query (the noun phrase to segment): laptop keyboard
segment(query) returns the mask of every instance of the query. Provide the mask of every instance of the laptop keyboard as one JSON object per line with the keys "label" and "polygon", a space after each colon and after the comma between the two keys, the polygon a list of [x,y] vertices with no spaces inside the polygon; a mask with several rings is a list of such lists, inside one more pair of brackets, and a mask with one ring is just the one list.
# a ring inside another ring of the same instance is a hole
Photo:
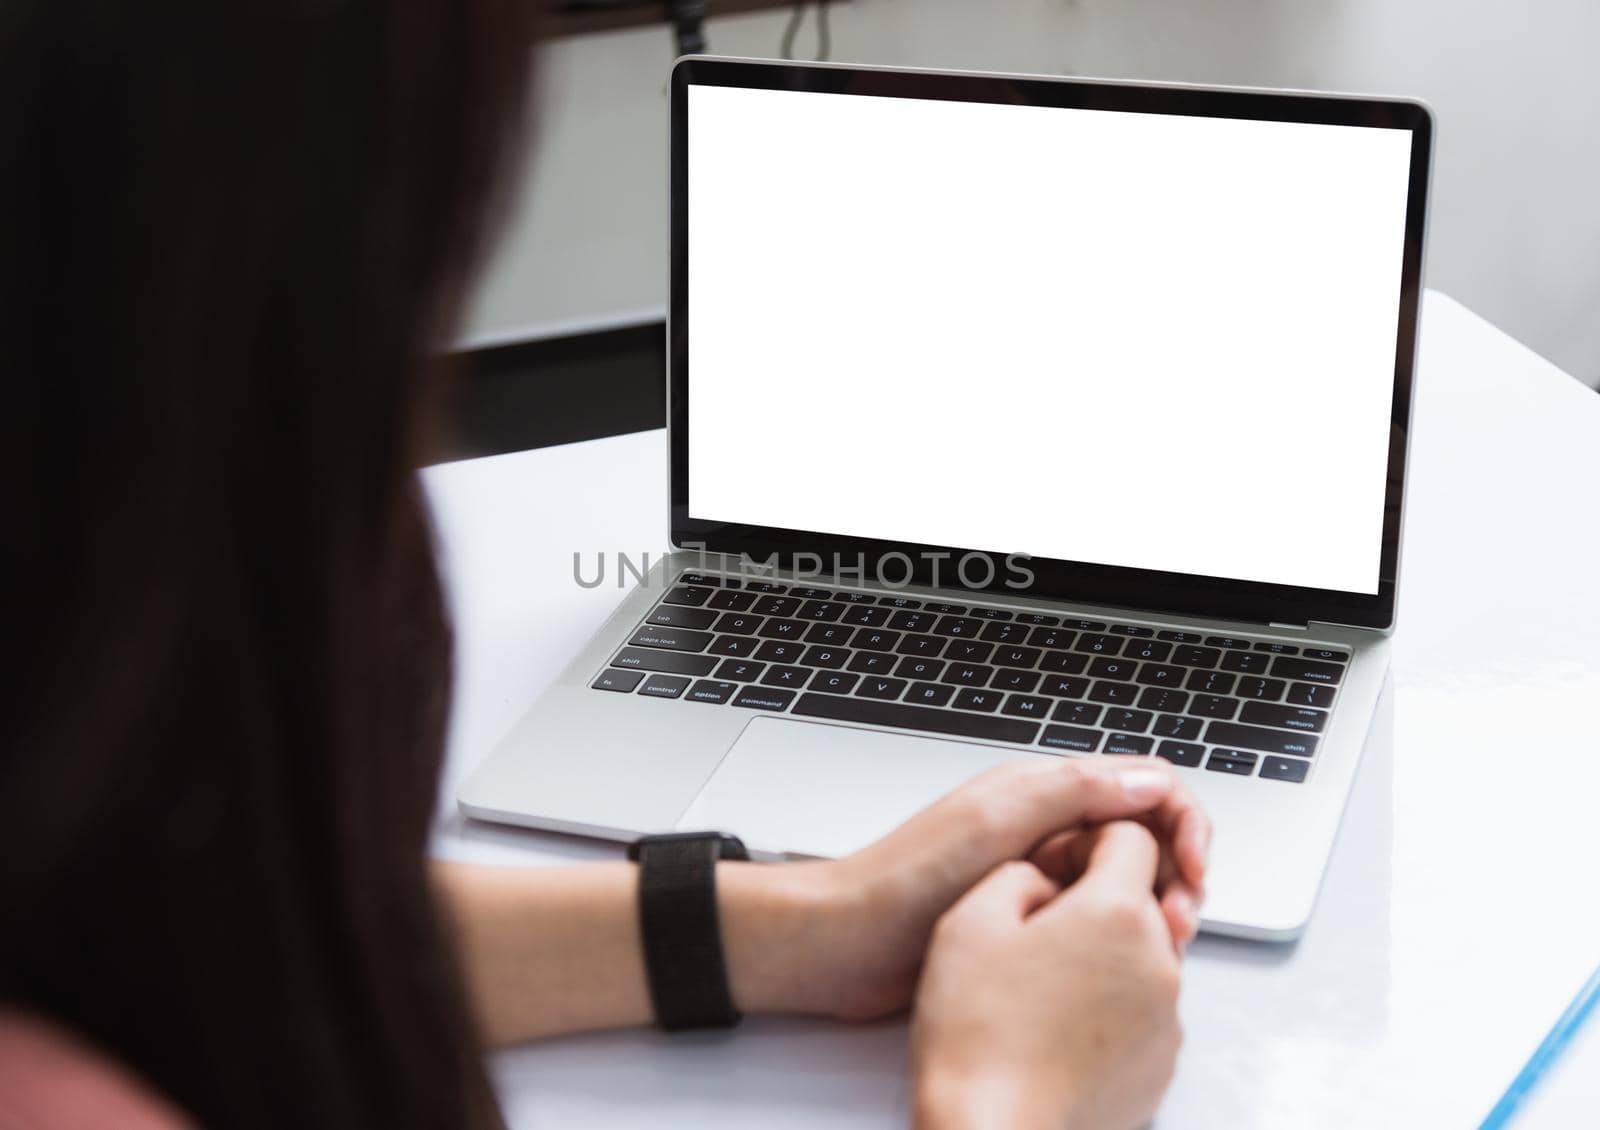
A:
{"label": "laptop keyboard", "polygon": [[1291,783],[1304,782],[1350,656],[1343,650],[961,604],[688,573],[680,576],[591,684],[595,689],[1029,746],[1044,752],[1158,755],[1180,766]]}

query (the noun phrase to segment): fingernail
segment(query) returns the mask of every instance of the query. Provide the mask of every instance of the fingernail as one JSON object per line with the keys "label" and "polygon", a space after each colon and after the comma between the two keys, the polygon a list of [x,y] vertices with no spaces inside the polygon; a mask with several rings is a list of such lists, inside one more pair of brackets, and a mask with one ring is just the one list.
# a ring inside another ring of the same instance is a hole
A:
{"label": "fingernail", "polygon": [[1194,849],[1197,855],[1203,860],[1207,859],[1212,837],[1212,831],[1208,823],[1199,823],[1191,833]]}
{"label": "fingernail", "polygon": [[1134,803],[1144,803],[1164,796],[1170,787],[1170,779],[1166,774],[1156,770],[1144,768],[1133,768],[1120,771],[1120,779],[1126,795]]}

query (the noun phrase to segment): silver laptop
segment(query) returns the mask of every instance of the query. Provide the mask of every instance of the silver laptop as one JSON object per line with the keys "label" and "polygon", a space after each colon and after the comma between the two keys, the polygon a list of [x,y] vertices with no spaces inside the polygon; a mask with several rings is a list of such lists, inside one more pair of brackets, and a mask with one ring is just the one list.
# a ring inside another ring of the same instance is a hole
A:
{"label": "silver laptop", "polygon": [[459,792],[463,811],[476,818],[616,839],[672,829],[725,829],[767,858],[848,854],[985,767],[1010,759],[1139,755],[1171,761],[1212,813],[1217,828],[1203,929],[1250,938],[1291,939],[1308,921],[1384,679],[1394,617],[1432,129],[1428,110],[1410,100],[693,58],[678,63],[671,84],[670,555],[656,567]]}

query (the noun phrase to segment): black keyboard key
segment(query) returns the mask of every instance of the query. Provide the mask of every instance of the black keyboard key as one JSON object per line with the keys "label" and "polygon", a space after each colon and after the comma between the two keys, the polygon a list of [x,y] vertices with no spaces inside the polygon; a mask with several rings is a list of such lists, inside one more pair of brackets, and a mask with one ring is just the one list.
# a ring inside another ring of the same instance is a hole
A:
{"label": "black keyboard key", "polygon": [[716,619],[716,613],[705,609],[680,606],[663,605],[657,607],[646,619],[645,624],[653,626],[676,627],[700,630],[708,628]]}
{"label": "black keyboard key", "polygon": [[[811,669],[799,666],[787,665],[777,665],[770,668],[762,675],[760,682],[764,685],[793,688],[797,689],[804,686],[807,680],[813,673]],[[820,672],[817,674],[830,674],[827,672]]]}
{"label": "black keyboard key", "polygon": [[762,642],[754,653],[755,659],[785,663],[796,663],[800,661],[806,646],[797,640],[768,640]]}
{"label": "black keyboard key", "polygon": [[996,710],[1003,698],[1001,692],[967,686],[955,695],[953,702],[954,708],[990,713]]}
{"label": "black keyboard key", "polygon": [[942,615],[946,614],[961,615],[967,612],[967,606],[940,602],[929,602],[924,607],[926,611]]}
{"label": "black keyboard key", "polygon": [[692,682],[688,677],[657,674],[652,674],[639,689],[638,694],[671,699],[679,698]]}
{"label": "black keyboard key", "polygon": [[847,592],[841,591],[834,594],[833,598],[836,602],[855,605],[875,603],[875,597],[870,594],[859,592]]}
{"label": "black keyboard key", "polygon": [[1088,697],[1092,701],[1113,705],[1129,706],[1135,703],[1139,689],[1132,684],[1110,681],[1098,681],[1093,686]]}
{"label": "black keyboard key", "polygon": [[1271,672],[1274,676],[1328,685],[1339,683],[1345,668],[1340,664],[1289,657],[1276,657]]}
{"label": "black keyboard key", "polygon": [[1215,750],[1205,766],[1209,770],[1238,775],[1251,776],[1254,770],[1256,759],[1255,755],[1232,750]]}
{"label": "black keyboard key", "polygon": [[1041,719],[1047,717],[1051,704],[1051,700],[1040,696],[1021,694],[1011,694],[1002,709],[1002,713],[1014,716]]}
{"label": "black keyboard key", "polygon": [[1203,723],[1199,718],[1183,717],[1173,714],[1164,714],[1158,716],[1152,726],[1151,732],[1157,736],[1172,738],[1187,742],[1199,738]]}
{"label": "black keyboard key", "polygon": [[1254,644],[1254,651],[1272,654],[1295,655],[1299,653],[1299,647],[1279,642],[1258,642]]}
{"label": "black keyboard key", "polygon": [[1186,684],[1188,689],[1214,695],[1230,694],[1237,680],[1236,676],[1218,671],[1199,670],[1191,672]]}
{"label": "black keyboard key", "polygon": [[943,656],[947,660],[971,663],[985,663],[995,648],[993,644],[967,639],[950,639]]}
{"label": "black keyboard key", "polygon": [[1066,629],[1054,627],[1037,627],[1031,632],[1028,641],[1030,645],[1034,646],[1064,650],[1070,648],[1076,637],[1076,633]]}
{"label": "black keyboard key", "polygon": [[1187,705],[1190,697],[1188,693],[1171,687],[1157,687],[1153,686],[1145,689],[1140,695],[1138,702],[1139,708],[1167,713],[1181,713]]}
{"label": "black keyboard key", "polygon": [[809,690],[840,694],[849,694],[859,680],[860,675],[836,671],[817,671],[809,685]]}
{"label": "black keyboard key", "polygon": [[889,620],[888,627],[903,631],[921,633],[928,633],[937,621],[938,617],[926,611],[901,611],[893,614]]}
{"label": "black keyboard key", "polygon": [[1230,651],[1221,659],[1220,670],[1246,674],[1261,675],[1266,672],[1271,661],[1271,656],[1260,652]]}
{"label": "black keyboard key", "polygon": [[876,675],[887,675],[891,673],[896,662],[896,657],[886,653],[858,651],[852,657],[847,666],[849,670],[860,673]]}
{"label": "black keyboard key", "polygon": [[887,630],[862,628],[855,636],[853,646],[861,650],[884,652],[891,651],[901,637],[900,633]]}
{"label": "black keyboard key", "polygon": [[715,670],[713,677],[720,680],[743,682],[754,681],[766,667],[765,663],[751,660],[727,659]]}
{"label": "black keyboard key", "polygon": [[1208,743],[1278,754],[1286,754],[1309,758],[1313,755],[1318,739],[1307,734],[1214,720],[1207,727],[1205,739]]}
{"label": "black keyboard key", "polygon": [[801,662],[810,666],[832,669],[842,668],[849,657],[849,652],[842,648],[819,645],[811,645],[802,656]]}
{"label": "black keyboard key", "polygon": [[939,655],[946,641],[936,636],[914,634],[907,634],[897,646],[896,651],[901,654],[928,657]]}
{"label": "black keyboard key", "polygon": [[1080,674],[1086,669],[1088,662],[1088,655],[1058,651],[1050,651],[1045,653],[1038,665],[1045,672],[1073,674]]}
{"label": "black keyboard key", "polygon": [[782,594],[788,591],[788,586],[768,581],[750,581],[743,586],[747,591],[762,594]]}
{"label": "black keyboard key", "polygon": [[1122,655],[1127,658],[1159,663],[1167,661],[1172,649],[1172,644],[1146,639],[1135,639],[1126,644]]}
{"label": "black keyboard key", "polygon": [[945,616],[939,620],[933,631],[942,636],[952,637],[973,638],[979,635],[988,622],[977,618],[957,616]]}
{"label": "black keyboard key", "polygon": [[1210,668],[1215,666],[1222,652],[1214,648],[1187,646],[1178,646],[1171,658],[1171,662],[1191,667]]}
{"label": "black keyboard key", "polygon": [[1238,686],[1233,693],[1242,698],[1274,702],[1282,698],[1286,684],[1283,680],[1267,678],[1247,677],[1241,678]]}
{"label": "black keyboard key", "polygon": [[1090,689],[1090,680],[1084,677],[1077,676],[1047,675],[1038,689],[1040,693],[1060,698],[1082,698]]}
{"label": "black keyboard key", "polygon": [[1068,619],[1063,621],[1063,626],[1079,632],[1105,632],[1107,627],[1106,623],[1087,620],[1078,620]]}
{"label": "black keyboard key", "polygon": [[623,647],[611,661],[612,666],[632,669],[698,676],[708,676],[718,661],[711,656],[647,648]]}
{"label": "black keyboard key", "polygon": [[855,693],[859,696],[887,700],[898,699],[908,684],[902,679],[867,676],[861,683]]}
{"label": "black keyboard key", "polygon": [[719,610],[748,611],[757,600],[757,596],[753,593],[731,589],[724,589],[717,592],[707,603],[706,608]]}
{"label": "black keyboard key", "polygon": [[1030,692],[1034,690],[1042,676],[1037,672],[1011,668],[999,668],[991,680],[990,687],[997,689],[1018,692]]}
{"label": "black keyboard key", "polygon": [[1138,665],[1131,660],[1101,656],[1093,659],[1089,667],[1089,674],[1096,677],[1122,681],[1131,681]]}
{"label": "black keyboard key", "polygon": [[792,619],[770,618],[759,628],[757,634],[763,638],[790,639],[798,640],[803,638],[803,634],[809,626],[806,621]]}
{"label": "black keyboard key", "polygon": [[856,629],[842,624],[821,622],[812,624],[804,637],[807,642],[829,644],[842,647],[848,644]]}
{"label": "black keyboard key", "polygon": [[669,590],[663,598],[663,603],[676,605],[697,606],[705,604],[713,593],[713,589],[702,585],[680,585]]}
{"label": "black keyboard key", "polygon": [[1108,736],[1103,753],[1110,755],[1116,754],[1133,755],[1150,755],[1154,744],[1151,738],[1121,733],[1113,733]]}
{"label": "black keyboard key", "polygon": [[[725,584],[725,579],[719,576],[706,574],[698,572],[686,572],[678,575],[677,582],[683,585],[716,587]],[[737,588],[740,583],[736,580],[730,580],[726,582],[730,587]]]}
{"label": "black keyboard key", "polygon": [[708,654],[729,657],[748,657],[756,652],[758,640],[749,636],[725,635],[717,637],[708,650]]}
{"label": "black keyboard key", "polygon": [[1075,650],[1092,654],[1114,656],[1119,654],[1124,643],[1123,638],[1107,634],[1088,633],[1081,636],[1077,642]]}
{"label": "black keyboard key", "polygon": [[762,617],[746,613],[727,612],[723,614],[717,622],[715,630],[720,633],[753,635],[762,621]]}
{"label": "black keyboard key", "polygon": [[1263,778],[1297,783],[1305,781],[1311,763],[1300,759],[1268,756],[1262,760],[1260,775]]}
{"label": "black keyboard key", "polygon": [[1109,633],[1132,637],[1145,638],[1153,637],[1154,633],[1152,629],[1145,627],[1128,625],[1114,624],[1109,627]]}
{"label": "black keyboard key", "polygon": [[997,665],[1024,668],[1033,667],[1039,660],[1041,653],[1039,649],[1030,647],[1002,646],[995,651],[991,661]]}
{"label": "black keyboard key", "polygon": [[645,625],[638,628],[628,642],[632,646],[691,652],[704,651],[714,639],[712,633],[685,629]]}
{"label": "black keyboard key", "polygon": [[1232,719],[1237,711],[1239,704],[1237,700],[1231,698],[1207,694],[1196,694],[1192,700],[1187,713],[1203,718],[1222,719]]}
{"label": "black keyboard key", "polygon": [[775,688],[759,687],[744,687],[733,700],[732,705],[736,706],[774,711],[781,711],[787,708],[795,698],[796,691]]}
{"label": "black keyboard key", "polygon": [[904,697],[906,702],[935,707],[947,704],[954,693],[954,687],[926,682],[913,682]]}
{"label": "black keyboard key", "polygon": [[925,680],[937,679],[946,666],[944,661],[909,655],[901,659],[894,673],[901,677]]}
{"label": "black keyboard key", "polygon": [[892,612],[888,609],[874,606],[858,605],[849,607],[842,618],[842,622],[852,625],[878,627],[885,625]]}
{"label": "black keyboard key", "polygon": [[1174,764],[1185,767],[1198,767],[1201,763],[1205,748],[1200,745],[1175,741],[1163,741],[1157,746],[1156,755]]}
{"label": "black keyboard key", "polygon": [[757,600],[751,611],[759,615],[765,615],[787,617],[792,617],[800,607],[802,602],[798,599],[790,596],[765,596]]}
{"label": "black keyboard key", "polygon": [[1107,710],[1105,717],[1101,724],[1104,728],[1130,733],[1144,733],[1150,726],[1153,717],[1149,712],[1116,707]]}
{"label": "black keyboard key", "polygon": [[1056,705],[1052,714],[1052,720],[1090,728],[1096,725],[1105,707],[1083,702],[1061,702]]}
{"label": "black keyboard key", "polygon": [[625,693],[632,692],[645,676],[642,671],[608,668],[599,675],[591,685],[592,689],[599,689]]}
{"label": "black keyboard key", "polygon": [[987,619],[992,621],[1011,620],[1014,615],[1011,611],[993,608],[975,608],[971,610],[971,616]]}
{"label": "black keyboard key", "polygon": [[1305,659],[1338,663],[1347,663],[1350,655],[1345,651],[1322,648],[1307,647],[1303,649],[1302,654]]}
{"label": "black keyboard key", "polygon": [[907,609],[919,609],[923,603],[919,600],[907,597],[886,595],[879,597],[878,603],[892,608]]}
{"label": "black keyboard key", "polygon": [[1027,625],[1013,621],[996,621],[988,624],[979,635],[981,639],[1000,644],[1021,644],[1026,640],[1032,630]]}
{"label": "black keyboard key", "polygon": [[702,679],[693,684],[686,696],[686,700],[707,703],[727,703],[740,687],[740,684]]}
{"label": "black keyboard key", "polygon": [[986,686],[994,671],[991,666],[979,664],[951,663],[943,675],[943,681],[954,684],[975,687]]}
{"label": "black keyboard key", "polygon": [[795,705],[793,714],[850,722],[882,725],[924,732],[944,733],[974,739],[1003,741],[1025,744],[1033,742],[1040,728],[1038,723],[965,711],[923,707],[905,703],[874,702],[858,697],[846,698],[807,692]]}
{"label": "black keyboard key", "polygon": [[791,595],[809,601],[830,601],[833,597],[833,591],[811,587],[797,587],[790,590]]}
{"label": "black keyboard key", "polygon": [[1205,640],[1206,645],[1212,647],[1232,650],[1241,649],[1248,650],[1251,646],[1251,641],[1240,639],[1236,637],[1208,636]]}
{"label": "black keyboard key", "polygon": [[1305,683],[1293,683],[1287,693],[1286,701],[1292,704],[1326,709],[1332,706],[1336,693],[1332,686],[1322,686]]}
{"label": "black keyboard key", "polygon": [[1203,636],[1198,633],[1172,630],[1164,630],[1156,632],[1158,639],[1179,644],[1199,644],[1203,642]]}
{"label": "black keyboard key", "polygon": [[1080,752],[1093,752],[1098,746],[1102,736],[1101,731],[1066,725],[1050,725],[1045,727],[1044,732],[1040,739],[1040,744],[1045,747],[1069,750]]}
{"label": "black keyboard key", "polygon": [[1135,678],[1139,683],[1154,687],[1181,687],[1185,675],[1189,673],[1189,669],[1168,664],[1154,663],[1144,663]]}
{"label": "black keyboard key", "polygon": [[1054,626],[1060,623],[1060,618],[1056,616],[1042,613],[1018,613],[1017,618],[1019,622],[1033,626]]}
{"label": "black keyboard key", "polygon": [[830,622],[841,618],[847,606],[827,601],[817,600],[807,600],[801,607],[798,616],[805,620]]}

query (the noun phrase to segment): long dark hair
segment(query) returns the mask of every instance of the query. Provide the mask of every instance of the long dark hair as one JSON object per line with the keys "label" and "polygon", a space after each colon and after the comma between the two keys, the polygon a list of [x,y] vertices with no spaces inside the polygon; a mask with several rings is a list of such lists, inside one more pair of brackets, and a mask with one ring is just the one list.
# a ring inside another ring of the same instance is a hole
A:
{"label": "long dark hair", "polygon": [[447,330],[522,122],[537,0],[272,0],[6,0],[0,14],[0,513],[7,533],[0,597],[0,1003],[41,1012],[98,1043],[206,1125],[234,1127],[452,1127],[492,1116],[479,1052],[447,933],[430,897],[424,858],[448,701],[449,637],[415,478],[436,373],[423,357]]}

